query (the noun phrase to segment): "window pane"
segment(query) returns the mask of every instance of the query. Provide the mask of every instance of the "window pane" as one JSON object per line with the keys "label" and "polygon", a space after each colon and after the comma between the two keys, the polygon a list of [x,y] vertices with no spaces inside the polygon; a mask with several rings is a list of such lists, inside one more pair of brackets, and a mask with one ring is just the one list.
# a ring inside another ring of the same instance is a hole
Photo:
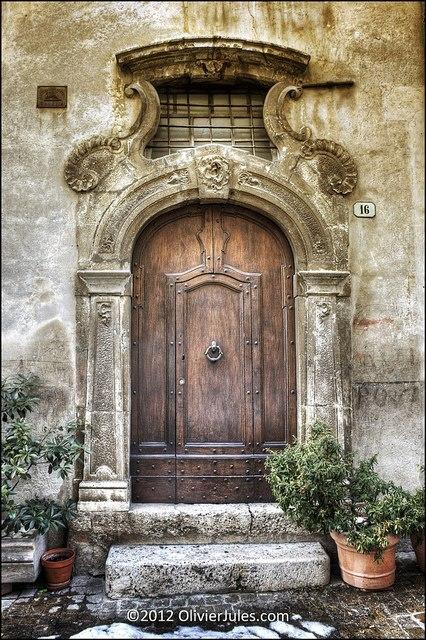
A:
{"label": "window pane", "polygon": [[188,125],[188,119],[182,118],[170,118],[170,140],[185,140],[189,142],[190,138],[190,133]]}
{"label": "window pane", "polygon": [[222,94],[216,93],[218,94],[213,94],[213,104],[216,105],[228,105],[229,103],[229,98],[228,94]]}
{"label": "window pane", "polygon": [[247,141],[251,141],[252,138],[251,133],[251,129],[250,127],[244,128],[239,128],[239,125],[238,128],[234,130],[234,139],[239,141],[243,140]]}
{"label": "window pane", "polygon": [[247,95],[241,94],[232,94],[231,97],[231,104],[234,105],[243,105],[247,106],[248,102],[248,100]]}

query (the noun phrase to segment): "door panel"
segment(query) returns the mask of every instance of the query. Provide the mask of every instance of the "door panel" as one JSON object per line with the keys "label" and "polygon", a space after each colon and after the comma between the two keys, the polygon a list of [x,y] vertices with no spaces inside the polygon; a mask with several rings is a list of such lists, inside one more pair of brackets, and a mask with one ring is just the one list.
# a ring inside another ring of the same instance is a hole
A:
{"label": "door panel", "polygon": [[[245,429],[244,402],[244,342],[242,293],[240,289],[232,288],[216,282],[206,275],[206,280],[193,288],[187,290],[182,330],[184,335],[186,381],[184,388],[186,405],[183,411],[184,446],[211,443],[231,444],[229,443],[243,444]],[[211,339],[216,341],[226,355],[216,362],[210,362],[205,354],[206,349],[211,344]]]}
{"label": "door panel", "polygon": [[[288,387],[289,377],[287,370],[288,358],[286,351],[288,337],[284,325],[287,309],[286,305],[292,301],[292,276],[294,272],[291,256],[282,235],[272,225],[259,224],[251,219],[228,214],[222,216],[222,225],[229,234],[226,244],[226,252],[223,257],[224,269],[228,265],[247,271],[256,271],[262,274],[262,288],[259,315],[262,329],[263,351],[261,366],[263,387],[262,402],[262,433],[259,437],[261,441],[271,446],[275,444],[281,445],[288,440],[288,434],[283,431],[283,408],[288,406],[290,391]],[[284,257],[285,247],[289,255]]]}
{"label": "door panel", "polygon": [[[252,284],[239,274],[230,275],[209,273],[194,276],[190,273],[185,276],[181,276],[176,284],[175,296],[169,297],[170,304],[175,304],[175,311],[169,310],[168,316],[174,319],[175,337],[170,340],[176,345],[176,351],[170,362],[170,369],[176,361],[176,413],[177,453],[198,453],[245,453],[246,447],[252,445],[252,427],[253,423],[251,334],[252,330],[251,312]],[[217,343],[222,353],[217,361],[209,361],[206,351],[213,340]],[[253,283],[257,281],[256,276],[251,276]]]}
{"label": "door panel", "polygon": [[202,265],[202,249],[198,236],[206,226],[203,214],[194,212],[191,216],[181,216],[150,228],[142,237],[136,248],[133,264],[134,290],[132,316],[132,409],[132,452],[151,453],[162,453],[165,448],[174,454],[174,427],[168,419],[168,409],[166,385],[167,342],[165,338],[166,327],[164,273],[184,270],[189,265]]}
{"label": "door panel", "polygon": [[[134,293],[132,309],[132,431],[131,454],[132,500],[146,502],[244,502],[270,500],[271,496],[262,473],[267,448],[282,448],[295,430],[294,320],[292,283],[293,259],[287,241],[275,226],[261,216],[235,208],[212,206],[198,206],[167,215],[148,227],[137,243],[134,254]],[[223,352],[215,362],[206,355],[218,355],[216,350],[206,352],[214,340]]]}

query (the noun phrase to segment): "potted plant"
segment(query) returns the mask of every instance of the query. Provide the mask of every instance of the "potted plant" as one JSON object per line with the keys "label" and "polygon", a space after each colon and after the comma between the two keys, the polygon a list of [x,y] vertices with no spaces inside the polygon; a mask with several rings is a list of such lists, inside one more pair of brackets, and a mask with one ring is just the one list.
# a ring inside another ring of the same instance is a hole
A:
{"label": "potted plant", "polygon": [[[43,497],[37,497],[19,500],[16,495],[17,490],[24,482],[32,480],[32,469],[39,465],[46,465],[49,474],[57,471],[64,480],[69,474],[84,448],[77,438],[78,424],[74,422],[52,429],[45,429],[41,437],[34,436],[25,416],[40,402],[36,392],[40,380],[32,374],[25,376],[20,374],[2,382],[2,517],[1,527],[3,536],[20,536],[32,533],[45,534],[49,531],[67,527],[69,521],[76,512],[76,505],[71,499],[63,503]],[[74,551],[66,548],[48,550],[42,556],[42,565],[46,572],[48,588],[52,590],[63,588],[70,581],[74,559]]]}
{"label": "potted plant", "polygon": [[325,424],[316,421],[311,430],[310,437],[303,443],[294,443],[281,452],[272,452],[266,462],[267,478],[277,502],[294,523],[312,533],[331,534],[337,545],[339,561],[343,580],[349,584],[364,589],[385,589],[392,585],[395,579],[395,548],[401,535],[407,535],[409,517],[412,509],[410,494],[391,482],[384,482],[375,471],[376,455],[355,465],[354,456],[344,451]]}
{"label": "potted plant", "polygon": [[408,529],[410,534],[411,542],[416,555],[417,561],[420,569],[424,574],[425,570],[425,491],[424,486],[417,489],[412,495],[412,504],[411,517]]}

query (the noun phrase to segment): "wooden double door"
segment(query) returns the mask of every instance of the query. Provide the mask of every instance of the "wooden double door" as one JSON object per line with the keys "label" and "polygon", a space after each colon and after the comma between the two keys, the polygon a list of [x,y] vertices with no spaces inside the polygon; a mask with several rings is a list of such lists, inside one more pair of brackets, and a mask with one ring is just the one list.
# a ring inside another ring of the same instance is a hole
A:
{"label": "wooden double door", "polygon": [[132,415],[131,456],[132,498],[133,502],[229,503],[270,501],[271,494],[263,475],[267,449],[281,449],[294,434],[296,414],[293,277],[294,271],[293,256],[286,238],[272,222],[256,214],[236,207],[217,205],[196,205],[168,214],[150,224],[142,233],[135,247],[133,263],[132,336]]}

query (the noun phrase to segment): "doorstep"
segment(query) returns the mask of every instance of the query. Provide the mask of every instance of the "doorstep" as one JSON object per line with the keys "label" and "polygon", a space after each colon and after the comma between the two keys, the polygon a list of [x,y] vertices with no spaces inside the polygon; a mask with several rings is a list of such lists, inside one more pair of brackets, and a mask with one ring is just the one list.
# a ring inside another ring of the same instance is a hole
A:
{"label": "doorstep", "polygon": [[76,572],[102,576],[105,572],[105,564],[109,549],[113,544],[142,544],[146,545],[165,544],[250,544],[323,541],[323,537],[312,535],[294,526],[276,503],[224,504],[176,504],[151,503],[147,504],[132,504],[128,511],[104,512],[79,512],[70,524],[69,545],[77,550]]}
{"label": "doorstep", "polygon": [[196,594],[243,592],[273,592],[289,589],[324,586],[330,581],[330,559],[319,543],[310,543],[258,544],[159,545],[112,545],[106,563],[106,595],[114,599],[125,597],[149,597]]}

